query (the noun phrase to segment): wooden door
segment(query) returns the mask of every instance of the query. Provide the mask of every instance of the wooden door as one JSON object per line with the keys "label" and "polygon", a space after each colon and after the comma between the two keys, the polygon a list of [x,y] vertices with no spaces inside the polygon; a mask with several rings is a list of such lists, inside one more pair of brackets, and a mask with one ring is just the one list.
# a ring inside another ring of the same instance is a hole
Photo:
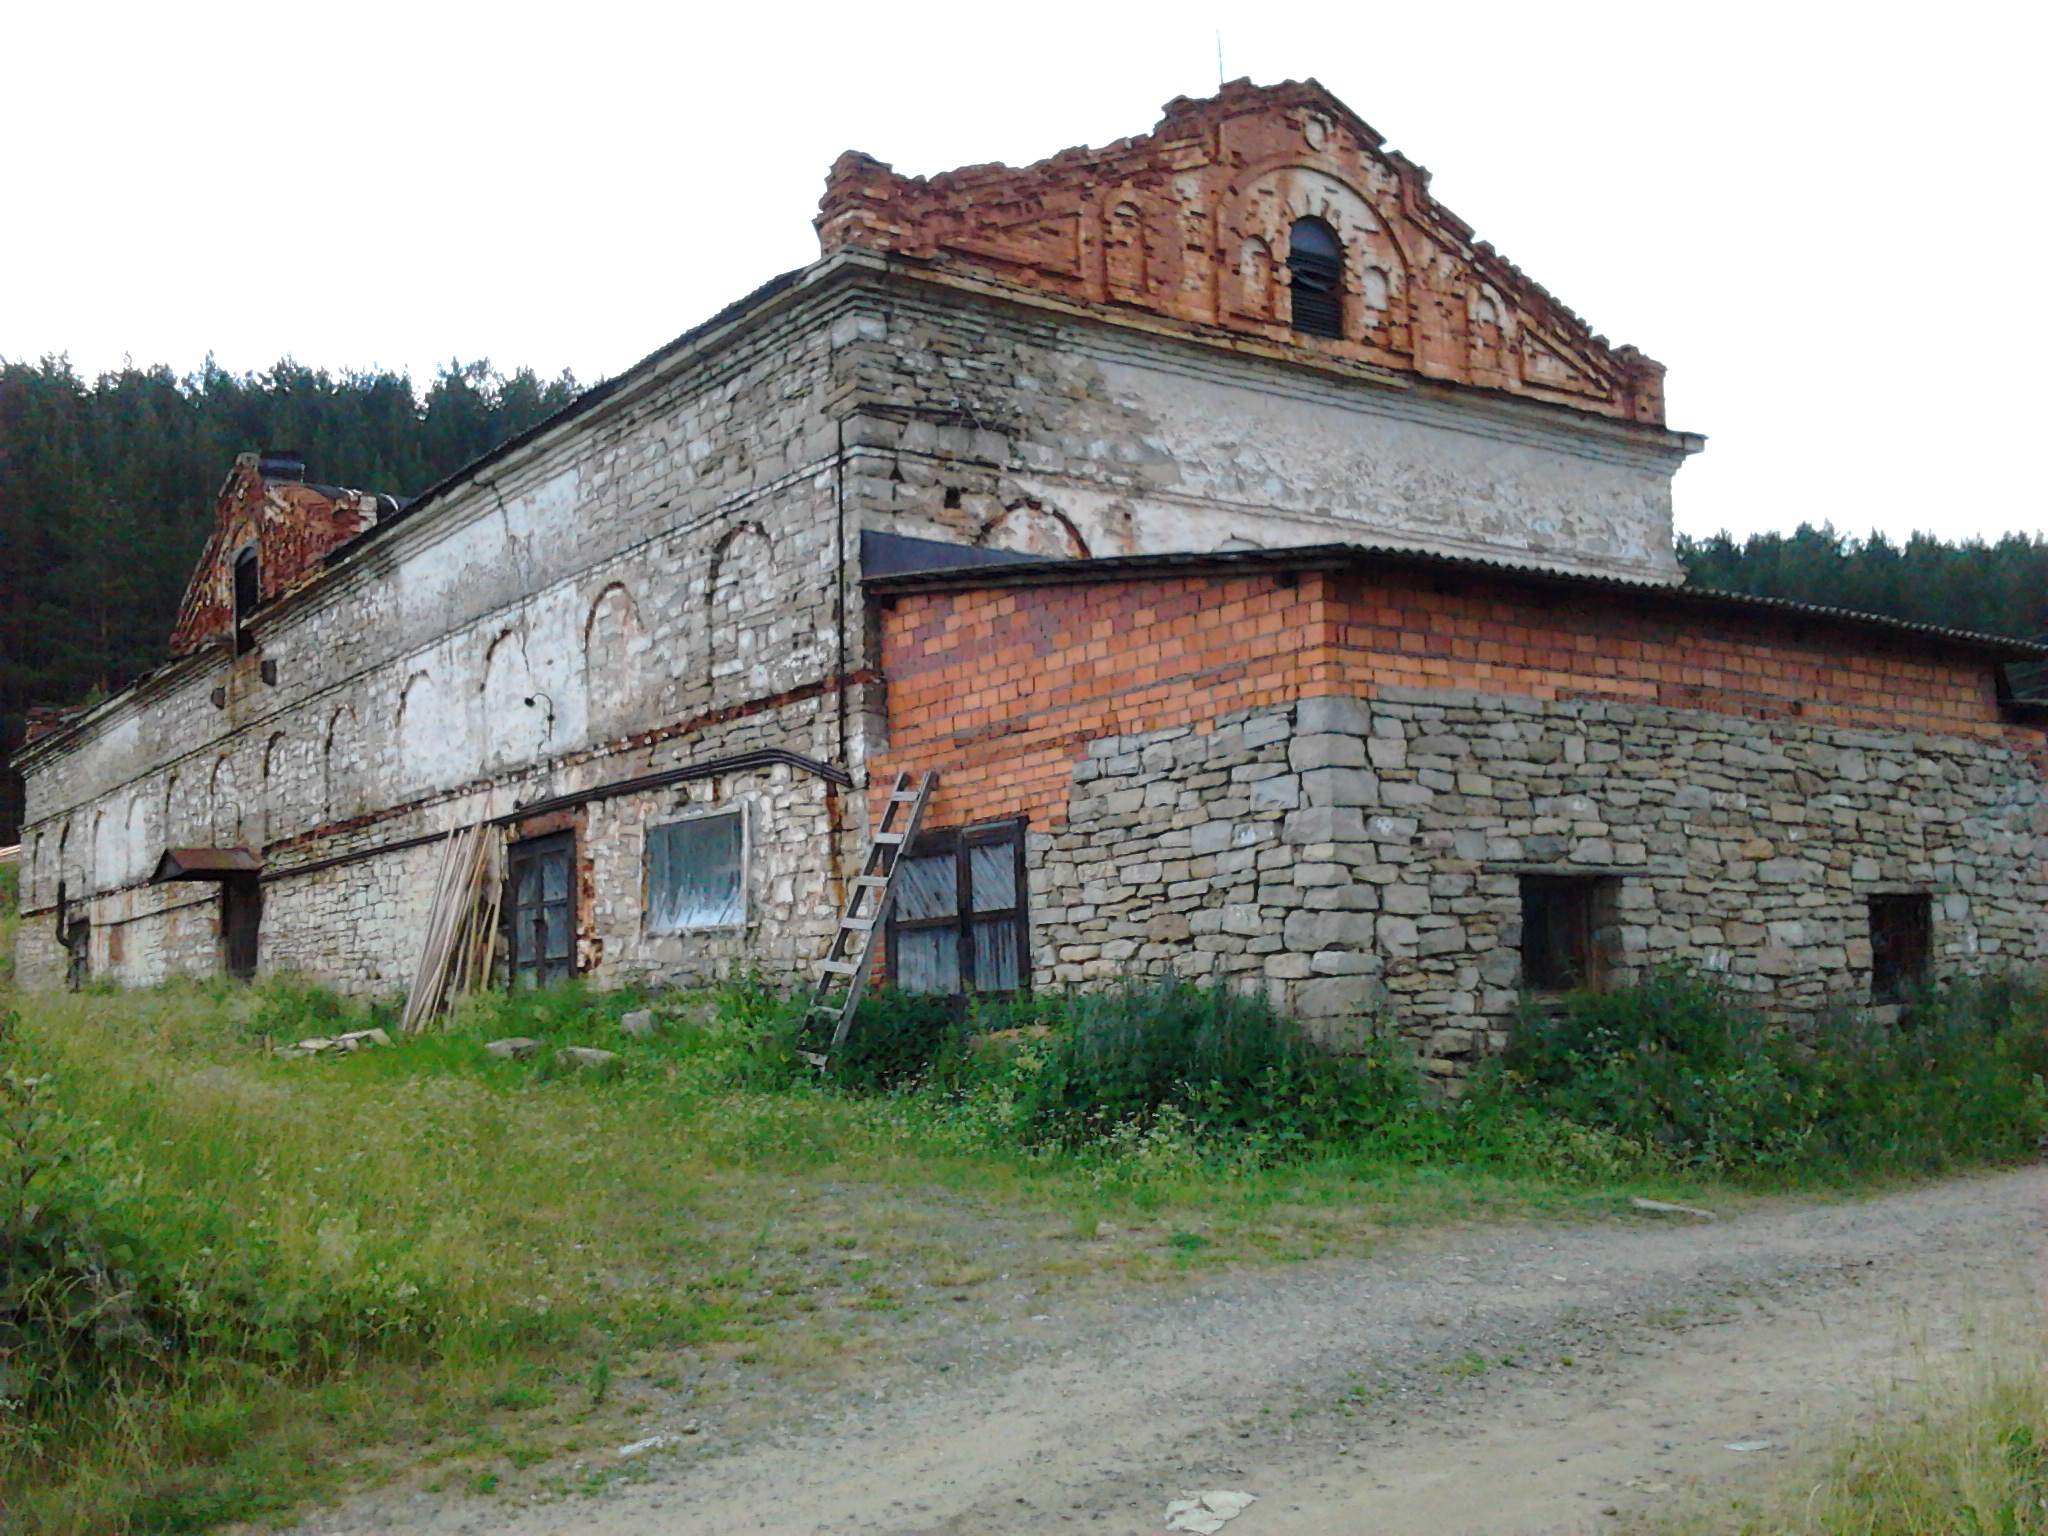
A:
{"label": "wooden door", "polygon": [[566,980],[574,975],[575,888],[573,863],[575,844],[573,832],[564,832],[513,844],[508,855],[507,945],[514,987],[534,988]]}

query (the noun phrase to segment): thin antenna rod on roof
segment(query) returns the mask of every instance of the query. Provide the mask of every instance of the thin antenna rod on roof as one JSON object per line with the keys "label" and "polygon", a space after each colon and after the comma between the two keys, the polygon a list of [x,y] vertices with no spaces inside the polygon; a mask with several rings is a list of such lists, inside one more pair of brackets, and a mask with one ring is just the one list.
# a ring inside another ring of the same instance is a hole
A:
{"label": "thin antenna rod on roof", "polygon": [[1224,58],[1220,28],[1215,30],[1215,37],[1219,93],[1225,85]]}

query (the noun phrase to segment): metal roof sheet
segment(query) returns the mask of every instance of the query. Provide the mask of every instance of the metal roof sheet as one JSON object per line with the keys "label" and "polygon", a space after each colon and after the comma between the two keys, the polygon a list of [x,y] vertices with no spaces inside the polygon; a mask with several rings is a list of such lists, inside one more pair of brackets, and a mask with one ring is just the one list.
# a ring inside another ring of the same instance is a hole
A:
{"label": "metal roof sheet", "polygon": [[1227,575],[1261,570],[1330,569],[1364,565],[1450,571],[1673,602],[1724,614],[1767,613],[1824,621],[1906,637],[1917,637],[2007,660],[2048,659],[2048,644],[1943,627],[1781,598],[1562,571],[1551,568],[1391,546],[1337,543],[1292,548],[1046,560],[997,566],[950,567],[867,577],[863,585],[875,594],[1035,585],[1063,585],[1203,574]]}

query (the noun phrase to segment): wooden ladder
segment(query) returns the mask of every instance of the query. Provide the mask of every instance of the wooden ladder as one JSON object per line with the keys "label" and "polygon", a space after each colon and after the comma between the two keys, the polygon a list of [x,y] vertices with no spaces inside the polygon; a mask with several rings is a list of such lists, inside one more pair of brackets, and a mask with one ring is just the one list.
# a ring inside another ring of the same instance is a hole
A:
{"label": "wooden ladder", "polygon": [[814,1066],[823,1067],[845,1041],[873,962],[874,949],[893,900],[901,857],[916,835],[939,776],[928,770],[914,789],[911,773],[899,773],[885,803],[882,818],[872,834],[859,874],[853,879],[836,932],[818,968],[804,1022],[832,1022],[830,1043],[825,1054],[801,1053]]}

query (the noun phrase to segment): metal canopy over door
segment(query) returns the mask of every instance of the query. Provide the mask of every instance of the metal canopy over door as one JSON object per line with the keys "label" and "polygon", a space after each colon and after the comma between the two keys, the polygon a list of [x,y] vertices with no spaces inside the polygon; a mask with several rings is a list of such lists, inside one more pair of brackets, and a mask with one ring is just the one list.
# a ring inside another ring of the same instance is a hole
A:
{"label": "metal canopy over door", "polygon": [[567,980],[574,975],[574,832],[562,832],[513,844],[509,851],[508,950],[514,987],[535,988]]}

